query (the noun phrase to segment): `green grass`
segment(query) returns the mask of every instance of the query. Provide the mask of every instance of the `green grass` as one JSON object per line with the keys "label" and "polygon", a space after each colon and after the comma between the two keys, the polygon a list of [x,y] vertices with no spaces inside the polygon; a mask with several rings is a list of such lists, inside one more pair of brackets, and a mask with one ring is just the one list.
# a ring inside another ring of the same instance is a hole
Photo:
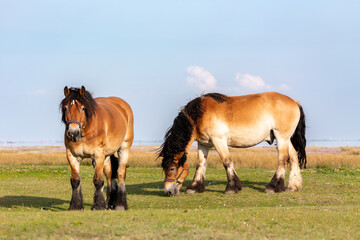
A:
{"label": "green grass", "polygon": [[[303,171],[304,189],[299,192],[287,192],[279,194],[264,194],[265,186],[273,176],[273,172],[267,169],[236,169],[244,187],[240,193],[233,195],[224,194],[226,183],[226,172],[221,169],[208,169],[206,179],[206,192],[201,194],[187,195],[183,193],[175,197],[165,197],[163,191],[163,174],[160,168],[128,168],[127,187],[129,210],[124,212],[110,211],[90,211],[94,188],[92,183],[93,169],[89,166],[82,166],[81,171],[85,211],[67,211],[71,194],[70,171],[68,166],[0,166],[0,239],[7,239],[102,239],[106,237],[125,239],[237,239],[243,238],[252,239],[272,238],[277,239],[360,239],[360,170],[347,168],[340,169],[322,168]],[[194,173],[192,169],[184,186],[188,184]]]}

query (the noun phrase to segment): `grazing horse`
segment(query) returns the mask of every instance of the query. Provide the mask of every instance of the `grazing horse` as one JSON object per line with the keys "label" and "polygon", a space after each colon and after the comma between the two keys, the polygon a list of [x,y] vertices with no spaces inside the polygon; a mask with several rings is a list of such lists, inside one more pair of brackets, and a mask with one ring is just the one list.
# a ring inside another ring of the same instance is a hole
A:
{"label": "grazing horse", "polygon": [[[226,188],[226,193],[237,193],[242,187],[230,156],[228,147],[245,148],[253,146],[265,141],[271,145],[276,138],[278,154],[278,167],[275,174],[270,182],[266,187],[266,192],[280,192],[285,190],[293,191],[302,189],[302,178],[300,172],[301,167],[306,167],[306,160],[305,117],[301,105],[296,101],[284,95],[274,92],[263,93],[240,96],[227,96],[217,93],[210,93],[197,98],[191,101],[182,109],[165,135],[165,140],[159,150],[159,157],[162,157],[162,167],[165,173],[165,193],[170,197],[178,194],[189,171],[187,161],[187,152],[194,141],[198,141],[198,161],[195,174],[191,183],[187,186],[186,193],[199,193],[205,191],[205,176],[207,156],[210,148],[214,146],[220,156],[226,171],[228,182]],[[287,162],[290,162],[290,172],[288,185],[285,189],[285,170]]]}
{"label": "grazing horse", "polygon": [[[115,97],[100,97],[94,99],[90,93],[82,85],[81,89],[64,87],[64,93],[65,97],[62,101],[60,105],[62,113],[62,121],[66,124],[65,133],[65,142],[67,159],[71,168],[71,176],[72,196],[69,210],[83,209],[83,201],[80,178],[80,163],[83,158],[91,158],[95,169],[93,180],[95,187],[94,202],[92,208],[94,210],[108,209],[125,210],[129,207],[127,205],[125,184],[126,172],[126,167],[129,155],[129,151],[133,141],[134,136],[133,127],[133,114],[129,105],[122,99]],[[107,179],[107,200],[106,202],[103,193],[104,179],[103,174],[104,172]],[[116,152],[119,157],[114,157]]]}

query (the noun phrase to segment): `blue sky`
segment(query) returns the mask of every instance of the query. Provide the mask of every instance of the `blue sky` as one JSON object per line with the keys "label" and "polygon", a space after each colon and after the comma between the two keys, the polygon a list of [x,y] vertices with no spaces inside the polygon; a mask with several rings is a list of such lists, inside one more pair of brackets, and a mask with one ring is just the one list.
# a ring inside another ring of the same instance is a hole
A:
{"label": "blue sky", "polygon": [[203,1],[96,1],[0,0],[0,79],[1,83],[0,106],[1,111],[0,126],[0,140],[34,141],[45,140],[62,140],[64,128],[60,120],[59,103],[62,99],[64,86],[79,87],[83,85],[96,96],[120,96],[132,106],[135,117],[135,140],[161,140],[181,106],[202,93],[216,91],[231,95],[238,95],[267,91],[278,91],[300,101],[304,107],[308,125],[308,139],[330,138],[339,139],[360,139],[360,113],[358,105],[360,101],[360,1]]}

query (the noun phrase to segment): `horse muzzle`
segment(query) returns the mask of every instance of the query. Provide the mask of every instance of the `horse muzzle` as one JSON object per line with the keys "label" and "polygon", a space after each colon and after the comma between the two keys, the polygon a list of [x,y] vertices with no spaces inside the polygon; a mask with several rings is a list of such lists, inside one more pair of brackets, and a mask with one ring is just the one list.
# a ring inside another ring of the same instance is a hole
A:
{"label": "horse muzzle", "polygon": [[66,126],[66,134],[69,139],[73,142],[77,142],[81,140],[82,136],[82,130],[86,123],[82,127],[81,123],[74,119],[70,119],[72,120],[67,121]]}
{"label": "horse muzzle", "polygon": [[66,134],[70,141],[75,142],[77,142],[81,140],[82,136],[82,131],[79,129],[68,129],[66,133]]}
{"label": "horse muzzle", "polygon": [[169,197],[178,195],[180,191],[179,188],[178,184],[174,183],[173,184],[169,184],[165,187],[164,191],[167,196],[169,196]]}

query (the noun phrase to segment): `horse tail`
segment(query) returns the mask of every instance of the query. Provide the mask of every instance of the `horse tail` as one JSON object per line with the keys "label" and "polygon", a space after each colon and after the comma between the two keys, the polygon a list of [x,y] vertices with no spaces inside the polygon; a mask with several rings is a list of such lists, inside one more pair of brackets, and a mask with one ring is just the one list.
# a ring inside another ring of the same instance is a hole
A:
{"label": "horse tail", "polygon": [[296,129],[291,138],[291,142],[293,146],[298,153],[298,155],[299,165],[301,169],[302,167],[306,168],[307,159],[306,152],[305,147],[306,149],[306,138],[305,136],[306,130],[305,115],[302,106],[298,103],[297,102],[300,112],[300,118],[297,126]]}
{"label": "horse tail", "polygon": [[112,173],[111,178],[112,179],[116,179],[118,175],[117,172],[117,171],[119,167],[119,160],[114,154],[110,156],[111,166]]}

